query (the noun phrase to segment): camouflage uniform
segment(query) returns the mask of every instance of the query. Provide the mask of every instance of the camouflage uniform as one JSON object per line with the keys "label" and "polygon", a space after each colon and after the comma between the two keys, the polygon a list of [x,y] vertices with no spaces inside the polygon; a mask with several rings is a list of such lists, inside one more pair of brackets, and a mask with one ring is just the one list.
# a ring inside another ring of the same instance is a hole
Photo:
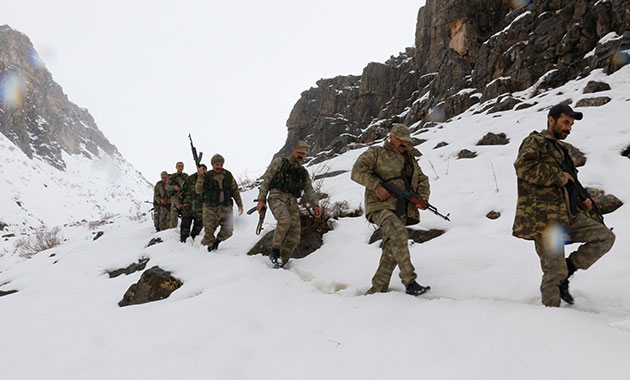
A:
{"label": "camouflage uniform", "polygon": [[277,158],[272,161],[264,176],[257,199],[265,201],[269,195],[268,206],[277,222],[273,237],[272,248],[280,250],[282,264],[286,264],[289,260],[300,241],[301,227],[300,213],[297,199],[303,194],[312,206],[317,206],[318,201],[308,172],[293,156],[284,158]]}
{"label": "camouflage uniform", "polygon": [[[592,214],[584,209],[578,211],[577,215],[572,214],[568,205],[568,194],[566,188],[562,186],[565,178],[561,166],[564,164],[574,168],[571,158],[567,156],[561,142],[547,130],[539,132],[535,131],[525,138],[520,146],[517,159],[514,164],[517,176],[518,200],[512,235],[521,238],[535,241],[535,249],[539,256],[543,274],[540,288],[542,297],[542,303],[547,306],[559,306],[561,298],[559,286],[567,277],[568,272],[567,267],[568,262],[577,269],[587,269],[611,248],[616,236],[601,223],[592,217]],[[564,245],[566,241],[575,242],[585,242],[565,260]]]}
{"label": "camouflage uniform", "polygon": [[[178,223],[178,218],[180,210],[179,197],[179,193],[185,181],[189,174],[183,173],[180,174],[176,172],[177,173],[170,174],[168,183],[166,187],[170,197],[171,207],[169,219],[169,228],[176,228]],[[175,186],[179,187],[179,191],[175,190]]]}
{"label": "camouflage uniform", "polygon": [[233,198],[239,208],[243,206],[237,183],[232,174],[227,170],[223,169],[221,173],[217,173],[212,170],[208,171],[204,176],[197,176],[195,187],[195,191],[203,196],[203,205],[202,218],[205,231],[205,235],[201,242],[202,245],[209,245],[215,241],[214,232],[221,225],[221,229],[216,237],[220,242],[228,239],[233,233]]}
{"label": "camouflage uniform", "polygon": [[371,147],[359,156],[353,166],[351,179],[365,187],[365,202],[366,216],[369,221],[378,225],[383,232],[382,253],[378,268],[372,279],[372,286],[368,293],[387,292],[394,267],[398,264],[400,271],[400,278],[405,286],[415,282],[416,276],[415,270],[410,258],[408,246],[408,237],[405,225],[417,224],[420,220],[418,208],[409,202],[407,206],[407,217],[399,217],[396,213],[397,198],[395,194],[385,201],[381,201],[374,192],[382,183],[390,181],[397,185],[415,193],[428,200],[430,193],[428,176],[424,175],[416,160],[421,153],[410,145],[402,155],[388,140],[382,147],[378,146]]}
{"label": "camouflage uniform", "polygon": [[[181,241],[185,241],[188,236],[190,236],[194,239],[200,232],[203,227],[202,222],[202,216],[203,196],[196,193],[195,188],[198,174],[194,173],[186,178],[179,194],[178,199],[180,205],[182,218],[180,236]],[[192,231],[191,230],[191,225],[193,226]]]}
{"label": "camouflage uniform", "polygon": [[[168,225],[170,209],[171,205],[169,199],[166,188],[166,184],[160,180],[156,184],[154,188],[154,222],[156,230],[160,231],[168,229]],[[163,200],[168,201],[165,205],[160,202]]]}

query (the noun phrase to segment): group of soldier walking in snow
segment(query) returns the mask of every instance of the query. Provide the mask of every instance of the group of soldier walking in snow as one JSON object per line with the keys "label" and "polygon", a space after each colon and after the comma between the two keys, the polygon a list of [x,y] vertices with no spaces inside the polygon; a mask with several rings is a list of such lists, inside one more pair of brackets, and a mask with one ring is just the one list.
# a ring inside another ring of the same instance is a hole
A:
{"label": "group of soldier walking in snow", "polygon": [[[578,193],[577,171],[562,141],[568,136],[575,120],[582,120],[582,113],[573,111],[568,105],[560,104],[551,108],[547,116],[547,127],[540,132],[533,132],[522,141],[515,164],[518,195],[513,236],[534,241],[543,274],[540,289],[544,306],[559,307],[562,299],[571,305],[574,301],[569,291],[569,279],[577,269],[586,270],[612,248],[616,236],[603,223],[601,216],[596,215],[597,205],[587,194]],[[420,222],[418,209],[427,209],[430,192],[429,180],[416,161],[421,154],[411,143],[410,131],[404,124],[394,124],[388,138],[382,146],[372,146],[358,157],[352,168],[351,179],[365,187],[365,211],[367,219],[383,231],[382,254],[368,294],[387,292],[393,271],[397,265],[406,293],[417,296],[430,290],[429,286],[420,285],[410,256],[406,226]],[[196,173],[189,176],[183,172],[184,164],[178,161],[175,173],[161,172],[162,179],[154,188],[155,224],[157,231],[177,227],[179,214],[182,219],[180,233],[181,241],[198,236],[203,227],[206,231],[201,243],[212,251],[233,234],[233,202],[237,204],[239,215],[244,211],[237,183],[231,173],[223,168],[224,158],[217,154],[212,157],[210,170],[201,163]],[[265,174],[258,193],[256,210],[263,214],[268,205],[277,222],[269,257],[275,267],[283,267],[291,257],[300,240],[301,221],[298,198],[305,196],[318,219],[322,214],[308,171],[301,164],[308,150],[307,144],[299,140],[288,157],[274,159]],[[386,190],[393,185],[413,194],[417,201],[400,203],[400,195]],[[565,259],[564,245],[572,242],[585,242]]]}

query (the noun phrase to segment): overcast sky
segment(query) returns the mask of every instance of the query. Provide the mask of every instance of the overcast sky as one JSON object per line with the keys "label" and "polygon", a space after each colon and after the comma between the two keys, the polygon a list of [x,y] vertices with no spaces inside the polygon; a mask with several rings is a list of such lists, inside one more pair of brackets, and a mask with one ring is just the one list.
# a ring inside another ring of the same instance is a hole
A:
{"label": "overcast sky", "polygon": [[238,176],[258,177],[264,171],[274,153],[278,151],[286,139],[286,121],[301,92],[313,86],[318,79],[350,74],[359,75],[370,61],[383,62],[414,44],[417,11],[425,2],[408,0],[364,1],[321,0],[316,2],[271,0],[265,1],[124,1],[90,2],[82,0],[5,0],[0,9],[0,24],[6,24],[28,35],[56,81],[61,85],[71,101],[89,110],[105,135],[134,166],[151,182],[157,181],[161,170],[174,171],[175,161],[183,160],[189,173],[194,167],[187,137],[190,132],[199,151],[204,151],[204,162],[208,163],[212,154],[219,152],[226,158],[225,167]]}

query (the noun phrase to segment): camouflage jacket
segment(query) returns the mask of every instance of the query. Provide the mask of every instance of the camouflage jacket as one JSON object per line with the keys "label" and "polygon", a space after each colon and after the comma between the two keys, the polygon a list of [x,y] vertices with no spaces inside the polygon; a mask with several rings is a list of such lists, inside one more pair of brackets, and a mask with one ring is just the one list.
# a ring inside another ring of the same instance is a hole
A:
{"label": "camouflage jacket", "polygon": [[180,192],[185,181],[189,174],[183,172],[182,174],[174,173],[169,175],[169,181],[166,187],[172,203],[177,203],[178,199],[178,191],[174,189],[176,186],[180,188]]}
{"label": "camouflage jacket", "polygon": [[194,173],[186,178],[178,195],[178,200],[183,217],[196,217],[194,218],[202,217],[203,195],[196,193],[195,188],[198,174]]}
{"label": "camouflage jacket", "polygon": [[[391,181],[395,184],[415,193],[428,200],[430,193],[430,187],[428,177],[424,175],[415,158],[421,155],[419,151],[411,146],[402,154],[388,141],[382,146],[372,146],[358,157],[352,168],[351,179],[365,187],[365,201],[366,217],[370,220],[373,212],[385,209],[396,211],[397,196],[393,194],[387,201],[380,201],[376,195],[375,190],[385,181]],[[418,209],[412,203],[407,206],[407,225],[415,224],[420,221]],[[405,163],[411,172],[409,184],[403,180]]]}
{"label": "camouflage jacket", "polygon": [[[228,170],[224,169],[221,173],[217,173],[212,170],[208,171],[204,176],[198,176],[195,185],[195,190],[202,198],[204,203],[214,207],[220,204],[232,206],[232,198],[233,198],[238,207],[243,207],[242,199],[239,190],[238,185],[232,174]],[[230,178],[229,185],[229,189],[225,188],[221,190],[220,186],[224,186],[224,178]],[[213,206],[211,198],[215,200],[218,204],[214,205]],[[229,198],[225,200],[225,194],[229,194]]]}
{"label": "camouflage jacket", "polygon": [[161,180],[156,183],[156,184],[154,188],[154,205],[156,206],[161,204],[160,201],[162,200],[166,200],[166,206],[170,206],[170,200],[168,196],[166,188],[166,184],[162,181]]}
{"label": "camouflage jacket", "polygon": [[290,194],[272,188],[272,183],[275,176],[279,174],[283,164],[283,160],[287,160],[293,167],[293,169],[297,169],[301,168],[305,173],[303,195],[312,206],[316,206],[318,202],[317,196],[313,188],[310,176],[304,167],[291,156],[284,158],[277,158],[272,161],[263,177],[263,181],[259,190],[258,200],[266,200],[268,194],[272,195],[275,193]]}
{"label": "camouflage jacket", "polygon": [[562,143],[553,136],[546,130],[539,132],[534,131],[524,139],[520,147],[514,166],[516,170],[518,198],[513,230],[513,235],[520,238],[531,240],[537,239],[547,227],[553,224],[560,224],[566,227],[569,221],[566,190],[562,185],[565,179],[561,166],[565,159],[565,155],[561,147]]}

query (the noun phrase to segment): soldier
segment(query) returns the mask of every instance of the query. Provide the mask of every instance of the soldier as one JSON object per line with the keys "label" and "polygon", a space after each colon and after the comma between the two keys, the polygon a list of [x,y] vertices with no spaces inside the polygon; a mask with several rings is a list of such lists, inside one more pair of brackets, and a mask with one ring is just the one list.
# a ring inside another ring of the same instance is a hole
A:
{"label": "soldier", "polygon": [[284,158],[277,158],[272,161],[265,174],[259,191],[257,208],[259,212],[266,206],[267,195],[269,194],[269,207],[277,222],[273,237],[272,248],[269,258],[275,267],[283,267],[289,260],[300,241],[301,225],[300,213],[297,200],[303,193],[313,209],[317,218],[321,217],[322,213],[314,190],[312,186],[311,179],[307,171],[301,164],[308,150],[307,144],[303,141],[299,141],[292,150],[291,156]]}
{"label": "soldier", "polygon": [[183,162],[178,162],[176,165],[177,172],[170,175],[169,182],[167,186],[167,190],[170,197],[171,209],[169,219],[169,228],[176,228],[178,223],[178,216],[181,208],[178,200],[180,191],[182,187],[184,182],[188,176],[187,173],[183,173],[184,166]]}
{"label": "soldier", "polygon": [[359,156],[352,169],[351,179],[365,187],[365,202],[366,216],[369,221],[378,225],[383,232],[382,251],[379,265],[372,279],[372,285],[366,294],[372,294],[378,292],[387,292],[393,270],[398,265],[402,282],[405,286],[407,294],[418,296],[430,290],[430,286],[422,286],[416,282],[417,275],[411,261],[408,245],[408,236],[405,226],[415,224],[420,221],[418,209],[411,202],[407,206],[406,216],[399,216],[396,212],[397,197],[386,190],[381,184],[390,181],[397,185],[417,194],[423,199],[428,201],[430,190],[428,177],[424,175],[416,160],[420,152],[408,144],[411,140],[409,129],[405,125],[397,123],[393,125],[389,138],[382,147],[378,146],[371,147]]}
{"label": "soldier", "polygon": [[155,227],[158,232],[167,229],[171,204],[166,187],[170,177],[166,171],[161,171],[161,180],[157,182],[154,188],[154,221]]}
{"label": "soldier", "polygon": [[[553,307],[560,307],[561,299],[572,305],[574,300],[569,291],[569,277],[578,269],[587,269],[612,248],[616,236],[602,223],[588,215],[593,206],[590,200],[585,200],[576,214],[572,213],[568,202],[569,196],[566,186],[576,179],[562,169],[563,165],[576,173],[575,166],[562,142],[570,133],[575,120],[581,120],[583,116],[581,112],[574,112],[568,105],[560,104],[551,108],[548,114],[548,127],[540,132],[533,132],[522,141],[515,164],[517,178],[518,200],[513,229],[513,236],[535,241],[535,249],[539,257],[543,274],[540,288],[543,305]],[[564,245],[567,241],[585,243],[565,258]]]}
{"label": "soldier", "polygon": [[[194,173],[187,177],[179,194],[179,202],[181,209],[182,218],[180,236],[180,241],[185,242],[188,236],[192,236],[193,241],[200,232],[203,227],[202,222],[202,218],[203,196],[196,193],[195,188],[199,173]],[[207,171],[207,166],[203,164],[198,165],[202,170],[202,175],[205,175]],[[191,232],[191,225],[193,226]]]}
{"label": "soldier", "polygon": [[[233,231],[233,203],[232,198],[236,202],[239,214],[243,213],[243,206],[237,183],[232,174],[227,170],[223,168],[224,159],[220,154],[216,154],[211,158],[212,170],[204,174],[203,167],[198,168],[198,174],[195,187],[195,191],[203,196],[203,212],[202,217],[205,230],[205,235],[200,244],[208,246],[208,251],[216,250],[220,242],[224,241],[232,235]],[[214,232],[220,225],[221,228],[215,239]]]}

